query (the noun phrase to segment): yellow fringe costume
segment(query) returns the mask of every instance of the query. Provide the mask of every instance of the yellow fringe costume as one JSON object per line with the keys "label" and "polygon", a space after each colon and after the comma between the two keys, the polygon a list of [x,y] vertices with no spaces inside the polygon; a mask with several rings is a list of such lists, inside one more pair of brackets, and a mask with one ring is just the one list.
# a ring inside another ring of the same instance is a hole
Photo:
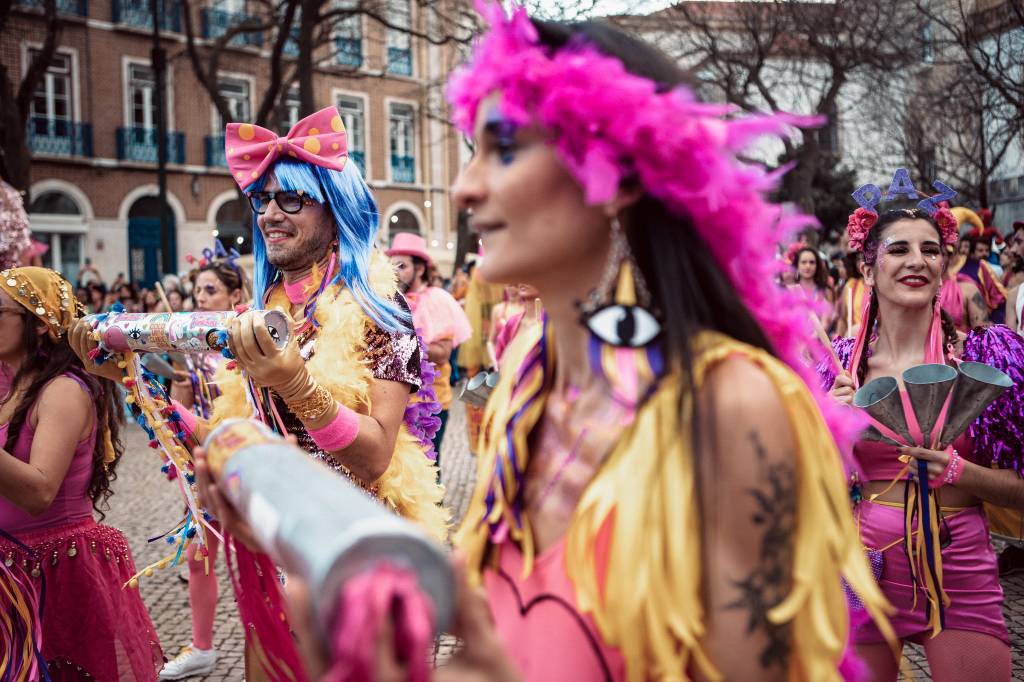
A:
{"label": "yellow fringe costume", "polygon": [[[579,611],[592,616],[605,643],[622,651],[628,680],[685,680],[692,669],[716,680],[721,677],[700,646],[705,632],[701,585],[701,531],[691,448],[692,424],[679,418],[680,379],[669,373],[640,411],[582,495],[566,535],[565,560]],[[773,623],[791,623],[793,647],[788,678],[796,680],[836,680],[849,629],[848,609],[840,576],[846,579],[893,642],[884,612],[889,609],[865,559],[850,508],[847,484],[837,449],[809,391],[795,373],[771,355],[717,333],[705,332],[695,338],[694,380],[698,391],[711,368],[729,356],[741,355],[765,371],[777,389],[795,437],[798,493],[791,591],[768,615]],[[488,521],[504,520],[523,551],[525,574],[531,573],[534,552],[530,524],[524,513],[521,527],[515,523],[510,504],[520,492],[511,473],[494,487],[496,501],[488,520],[485,499],[497,457],[509,458],[506,427],[513,415],[514,372],[504,373],[488,404],[477,486],[455,543],[467,556],[472,581],[479,582],[489,555]],[[595,553],[596,539],[604,521],[615,512],[605,585],[598,584]],[[543,412],[543,395],[529,410],[514,435],[517,455],[528,461],[527,437]],[[517,367],[542,337],[539,329],[518,338],[508,350],[510,367]],[[684,396],[682,414],[692,414],[691,401]]]}
{"label": "yellow fringe costume", "polygon": [[[326,288],[317,304],[315,317],[321,328],[316,340],[315,352],[306,365],[309,372],[341,404],[364,415],[371,409],[369,392],[374,380],[367,354],[366,330],[373,322],[363,311],[349,290],[341,284]],[[444,490],[436,481],[435,466],[425,456],[424,448],[402,423],[390,464],[384,474],[370,486],[377,496],[401,515],[419,524],[438,542],[446,542],[450,520],[448,510],[441,506]],[[213,424],[232,417],[250,418],[251,411],[246,398],[246,389],[239,373],[222,368],[213,379],[222,394],[214,400]],[[397,290],[394,271],[389,261],[376,250],[371,259],[369,283],[380,296],[386,298],[393,296]],[[282,287],[278,286],[271,292],[266,308],[278,307],[287,310],[289,306]]]}

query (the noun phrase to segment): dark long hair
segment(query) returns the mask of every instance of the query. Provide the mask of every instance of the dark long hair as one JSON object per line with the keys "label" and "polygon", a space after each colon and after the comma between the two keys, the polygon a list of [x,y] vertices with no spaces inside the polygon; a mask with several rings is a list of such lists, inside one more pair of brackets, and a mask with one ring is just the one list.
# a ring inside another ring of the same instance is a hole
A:
{"label": "dark long hair", "polygon": [[[772,345],[697,231],[691,218],[669,210],[659,199],[646,192],[623,212],[622,221],[632,253],[651,293],[654,305],[659,313],[662,332],[660,342],[667,366],[679,374],[682,388],[678,405],[690,405],[690,414],[681,414],[682,420],[691,419],[698,508],[704,509],[702,483],[714,480],[715,458],[701,446],[701,406],[697,396],[697,388],[692,380],[694,357],[692,341],[700,331],[713,330],[775,355]],[[538,31],[540,43],[556,50],[582,38],[601,52],[620,60],[629,72],[654,81],[662,92],[685,84],[693,90],[695,82],[691,75],[678,68],[668,57],[651,46],[602,22],[591,21],[575,24],[556,23],[532,20]]]}
{"label": "dark long hair", "polygon": [[807,246],[799,249],[793,260],[793,268],[798,271],[798,266],[801,254],[807,252],[811,253],[815,259],[816,267],[814,278],[815,287],[820,291],[824,291],[828,294],[828,270],[824,261],[816,250],[811,247]]}
{"label": "dark long hair", "polygon": [[[65,339],[53,341],[48,334],[39,334],[37,318],[26,311],[23,317],[25,321],[22,345],[26,352],[26,359],[12,380],[10,396],[14,395],[15,388],[23,387],[19,394],[26,397],[18,404],[10,421],[5,447],[8,452],[12,452],[37,396],[50,381],[64,374],[73,375],[87,385],[95,410],[96,435],[92,460],[92,472],[87,491],[93,506],[103,520],[111,495],[110,484],[116,477],[115,469],[123,450],[120,433],[122,415],[120,398],[115,383],[88,373]],[[104,454],[104,429],[108,429],[116,454],[115,460],[105,467],[103,462]]]}
{"label": "dark long hair", "polygon": [[[864,261],[871,267],[876,261],[882,235],[887,227],[901,220],[924,220],[932,226],[941,239],[941,230],[934,218],[925,211],[916,209],[896,209],[888,211],[880,216],[865,238]],[[941,310],[941,321],[944,340],[944,345],[956,345],[958,336],[954,321],[945,310]],[[869,335],[874,333],[874,328],[878,320],[878,302],[873,288],[869,292],[870,298],[868,311],[863,324]],[[863,383],[868,367],[868,353],[864,352],[856,369],[859,383]],[[943,249],[944,257],[948,257]],[[935,305],[940,305],[936,300]]]}

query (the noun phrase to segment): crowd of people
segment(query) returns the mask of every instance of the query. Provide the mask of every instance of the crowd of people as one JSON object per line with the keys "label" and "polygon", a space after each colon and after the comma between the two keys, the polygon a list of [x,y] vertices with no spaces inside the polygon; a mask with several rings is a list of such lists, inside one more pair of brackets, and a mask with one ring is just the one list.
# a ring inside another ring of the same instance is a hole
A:
{"label": "crowd of people", "polygon": [[[402,232],[378,249],[378,210],[371,188],[348,158],[344,125],[333,106],[308,115],[283,136],[249,123],[229,123],[225,132],[227,167],[253,209],[253,268],[249,274],[222,248],[183,277],[142,292],[120,277],[108,287],[88,262],[76,283],[14,257],[0,265],[0,627],[5,637],[0,679],[178,680],[213,671],[217,555],[227,560],[246,642],[246,680],[408,679],[417,675],[403,619],[416,617],[379,595],[410,567],[390,567],[380,586],[352,596],[359,608],[330,635],[309,631],[313,606],[265,554],[268,516],[229,504],[230,479],[217,480],[201,444],[226,419],[255,418],[323,465],[317,476],[340,477],[441,545],[451,541],[457,654],[430,674],[437,680],[898,679],[904,642],[921,642],[936,680],[1010,680],[1012,672],[998,562],[989,539],[996,520],[1020,526],[1024,503],[1024,315],[1024,223],[997,240],[990,215],[944,206],[902,207],[892,195],[852,211],[841,250],[791,239],[813,221],[768,202],[775,176],[742,156],[751,138],[787,132],[790,116],[732,117],[695,99],[688,76],[656,48],[602,22],[567,24],[531,19],[524,9],[481,5],[489,28],[448,86],[454,125],[473,139],[474,152],[451,192],[482,242],[480,259],[443,281],[421,236]],[[920,365],[956,367],[979,362],[1008,377],[1010,385],[948,446],[928,437],[924,421],[906,425],[913,438],[870,429],[853,396],[876,378],[895,378]],[[183,494],[184,520],[167,535],[172,555],[138,572],[123,533],[101,523],[123,447],[124,414],[146,432]],[[139,354],[112,347],[98,330],[119,314],[232,311],[210,336],[223,349],[167,356],[175,371],[162,382],[144,368]],[[457,529],[445,505],[438,458],[456,383],[481,372],[497,376],[486,408],[465,407],[478,472],[468,510]],[[154,569],[183,564],[188,570],[192,641],[168,661],[136,586]],[[287,341],[275,337],[266,320],[273,309],[290,317]]]}

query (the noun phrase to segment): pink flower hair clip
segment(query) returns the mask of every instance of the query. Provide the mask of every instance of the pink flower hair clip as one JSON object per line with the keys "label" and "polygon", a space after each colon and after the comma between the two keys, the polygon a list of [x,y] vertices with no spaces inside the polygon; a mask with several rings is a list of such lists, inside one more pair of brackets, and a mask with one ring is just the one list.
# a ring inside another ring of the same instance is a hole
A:
{"label": "pink flower hair clip", "polygon": [[859,252],[863,251],[865,242],[870,231],[878,219],[878,214],[861,207],[856,209],[854,213],[849,216],[847,227],[848,243],[849,249],[855,252]]}
{"label": "pink flower hair clip", "polygon": [[940,229],[941,238],[944,245],[948,246],[957,244],[959,236],[959,231],[957,219],[947,207],[942,207],[937,210],[933,216]]}

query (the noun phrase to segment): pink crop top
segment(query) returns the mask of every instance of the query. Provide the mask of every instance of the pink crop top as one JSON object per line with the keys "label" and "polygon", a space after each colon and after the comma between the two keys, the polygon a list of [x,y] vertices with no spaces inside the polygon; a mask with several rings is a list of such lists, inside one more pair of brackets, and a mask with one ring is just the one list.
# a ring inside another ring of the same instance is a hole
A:
{"label": "pink crop top", "polygon": [[[898,446],[875,441],[860,440],[855,443],[852,453],[864,472],[865,481],[891,481],[898,477],[906,465],[899,460]],[[977,463],[974,454],[974,444],[965,431],[953,442],[953,446],[964,459]],[[912,409],[906,391],[901,390],[904,409],[907,414],[912,415]],[[911,436],[920,439],[920,431],[915,422],[911,419],[908,424]]]}
{"label": "pink crop top", "polygon": [[[564,538],[536,556],[531,574],[524,580],[522,576],[523,556],[517,545],[510,538],[492,549],[498,556],[497,567],[485,569],[483,580],[498,634],[525,681],[576,680],[614,681],[625,680],[625,663],[619,651],[603,642],[591,617],[577,611],[574,586],[567,575],[564,559]],[[599,567],[604,565],[609,550],[611,523],[606,523],[597,537],[596,551]],[[603,570],[599,570],[599,580],[604,581]]]}
{"label": "pink crop top", "polygon": [[[54,525],[71,523],[92,518],[92,505],[87,491],[92,472],[92,463],[96,434],[95,419],[90,434],[77,444],[72,460],[63,482],[49,509],[35,517],[6,499],[0,496],[0,528],[16,536],[20,533],[30,532]],[[11,454],[25,462],[29,461],[35,430],[28,419],[22,429]],[[88,387],[78,378],[66,372],[62,375],[73,379],[93,399]],[[0,425],[0,445],[6,442],[9,423]]]}

